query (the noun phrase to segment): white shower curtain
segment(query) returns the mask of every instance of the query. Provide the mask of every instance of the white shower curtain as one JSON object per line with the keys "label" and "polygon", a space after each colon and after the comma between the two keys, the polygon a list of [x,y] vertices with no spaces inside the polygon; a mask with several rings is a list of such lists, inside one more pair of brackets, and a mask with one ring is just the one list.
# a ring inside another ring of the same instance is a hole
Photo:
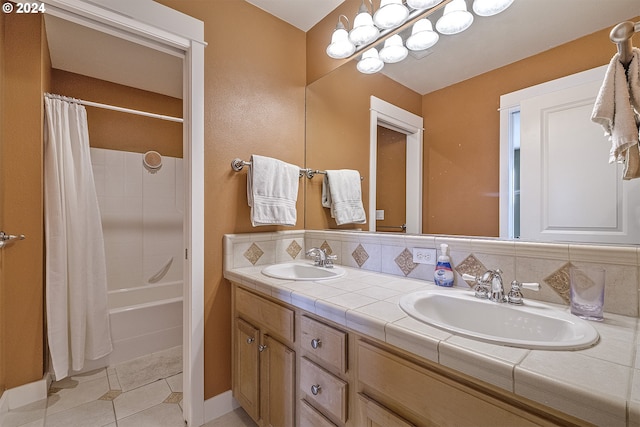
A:
{"label": "white shower curtain", "polygon": [[47,95],[45,99],[45,158],[44,172],[46,263],[45,269],[48,342],[54,376],[59,380],[69,375],[70,369],[77,371],[83,368],[85,359],[94,360],[105,356],[112,351],[107,302],[107,281],[104,245],[100,215],[91,164],[86,111],[83,106]]}

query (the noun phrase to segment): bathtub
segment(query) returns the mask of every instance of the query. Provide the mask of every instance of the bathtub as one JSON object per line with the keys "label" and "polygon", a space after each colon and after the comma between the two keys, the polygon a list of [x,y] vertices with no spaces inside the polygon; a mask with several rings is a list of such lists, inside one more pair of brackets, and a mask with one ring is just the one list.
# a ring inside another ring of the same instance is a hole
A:
{"label": "bathtub", "polygon": [[107,358],[107,367],[148,354],[182,345],[183,303],[183,281],[167,283],[162,283],[126,289],[115,290],[108,292],[110,322],[113,351]]}

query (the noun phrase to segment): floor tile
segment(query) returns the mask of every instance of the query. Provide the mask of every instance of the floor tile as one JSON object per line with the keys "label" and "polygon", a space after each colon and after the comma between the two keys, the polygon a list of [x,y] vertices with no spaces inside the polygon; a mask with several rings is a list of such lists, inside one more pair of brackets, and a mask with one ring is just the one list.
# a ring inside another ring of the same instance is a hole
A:
{"label": "floor tile", "polygon": [[96,400],[88,403],[83,404],[67,410],[56,413],[52,415],[47,414],[45,422],[45,427],[102,427],[114,422],[115,418],[112,402]]}
{"label": "floor tile", "polygon": [[203,427],[257,427],[257,425],[242,408],[237,408],[237,409],[202,426]]}
{"label": "floor tile", "polygon": [[106,375],[86,382],[79,382],[72,386],[68,383],[69,388],[64,388],[50,395],[48,399],[47,417],[52,414],[66,410],[98,399],[109,391],[109,385]]}
{"label": "floor tile", "polygon": [[174,348],[139,358],[120,364],[115,367],[121,388],[124,392],[131,390],[167,377],[175,375],[182,372],[182,345]]}
{"label": "floor tile", "polygon": [[9,412],[0,415],[0,426],[5,427],[15,427],[27,425],[40,426],[44,426],[43,421],[45,414],[47,402],[45,398],[41,400],[18,408],[13,409]]}
{"label": "floor tile", "polygon": [[116,413],[117,419],[120,420],[134,414],[148,409],[161,403],[170,396],[171,390],[166,381],[161,380],[122,394],[116,398],[113,402]]}
{"label": "floor tile", "polygon": [[161,404],[117,421],[118,427],[184,427],[184,422],[181,411],[178,405],[172,404]]}
{"label": "floor tile", "polygon": [[173,392],[183,392],[183,374],[181,373],[177,375],[176,375],[166,378],[167,383],[168,382],[169,386]]}

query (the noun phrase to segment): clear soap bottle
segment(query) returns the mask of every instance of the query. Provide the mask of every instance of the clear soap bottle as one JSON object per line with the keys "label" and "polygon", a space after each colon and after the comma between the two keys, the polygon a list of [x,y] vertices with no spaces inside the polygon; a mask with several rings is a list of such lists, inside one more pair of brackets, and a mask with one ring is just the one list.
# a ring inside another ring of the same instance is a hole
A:
{"label": "clear soap bottle", "polygon": [[450,258],[448,254],[448,244],[440,244],[441,253],[438,258],[434,273],[434,281],[436,285],[444,287],[452,287],[454,284],[454,273],[451,264]]}

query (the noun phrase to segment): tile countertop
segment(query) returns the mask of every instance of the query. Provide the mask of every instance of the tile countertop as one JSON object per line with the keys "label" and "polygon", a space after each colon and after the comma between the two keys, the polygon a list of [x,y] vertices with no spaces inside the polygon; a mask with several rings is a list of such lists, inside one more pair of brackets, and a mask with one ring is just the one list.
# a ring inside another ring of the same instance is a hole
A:
{"label": "tile countertop", "polygon": [[[224,272],[225,278],[356,331],[504,389],[600,426],[640,426],[640,336],[637,318],[605,313],[605,321],[592,323],[600,335],[600,342],[592,348],[578,351],[556,351],[530,350],[496,345],[461,337],[427,325],[408,316],[399,306],[399,298],[404,294],[420,290],[438,288],[431,282],[417,280],[341,266],[348,271],[345,277],[317,282],[274,279],[261,274],[262,266],[231,269]],[[556,306],[564,311],[569,308]]]}

